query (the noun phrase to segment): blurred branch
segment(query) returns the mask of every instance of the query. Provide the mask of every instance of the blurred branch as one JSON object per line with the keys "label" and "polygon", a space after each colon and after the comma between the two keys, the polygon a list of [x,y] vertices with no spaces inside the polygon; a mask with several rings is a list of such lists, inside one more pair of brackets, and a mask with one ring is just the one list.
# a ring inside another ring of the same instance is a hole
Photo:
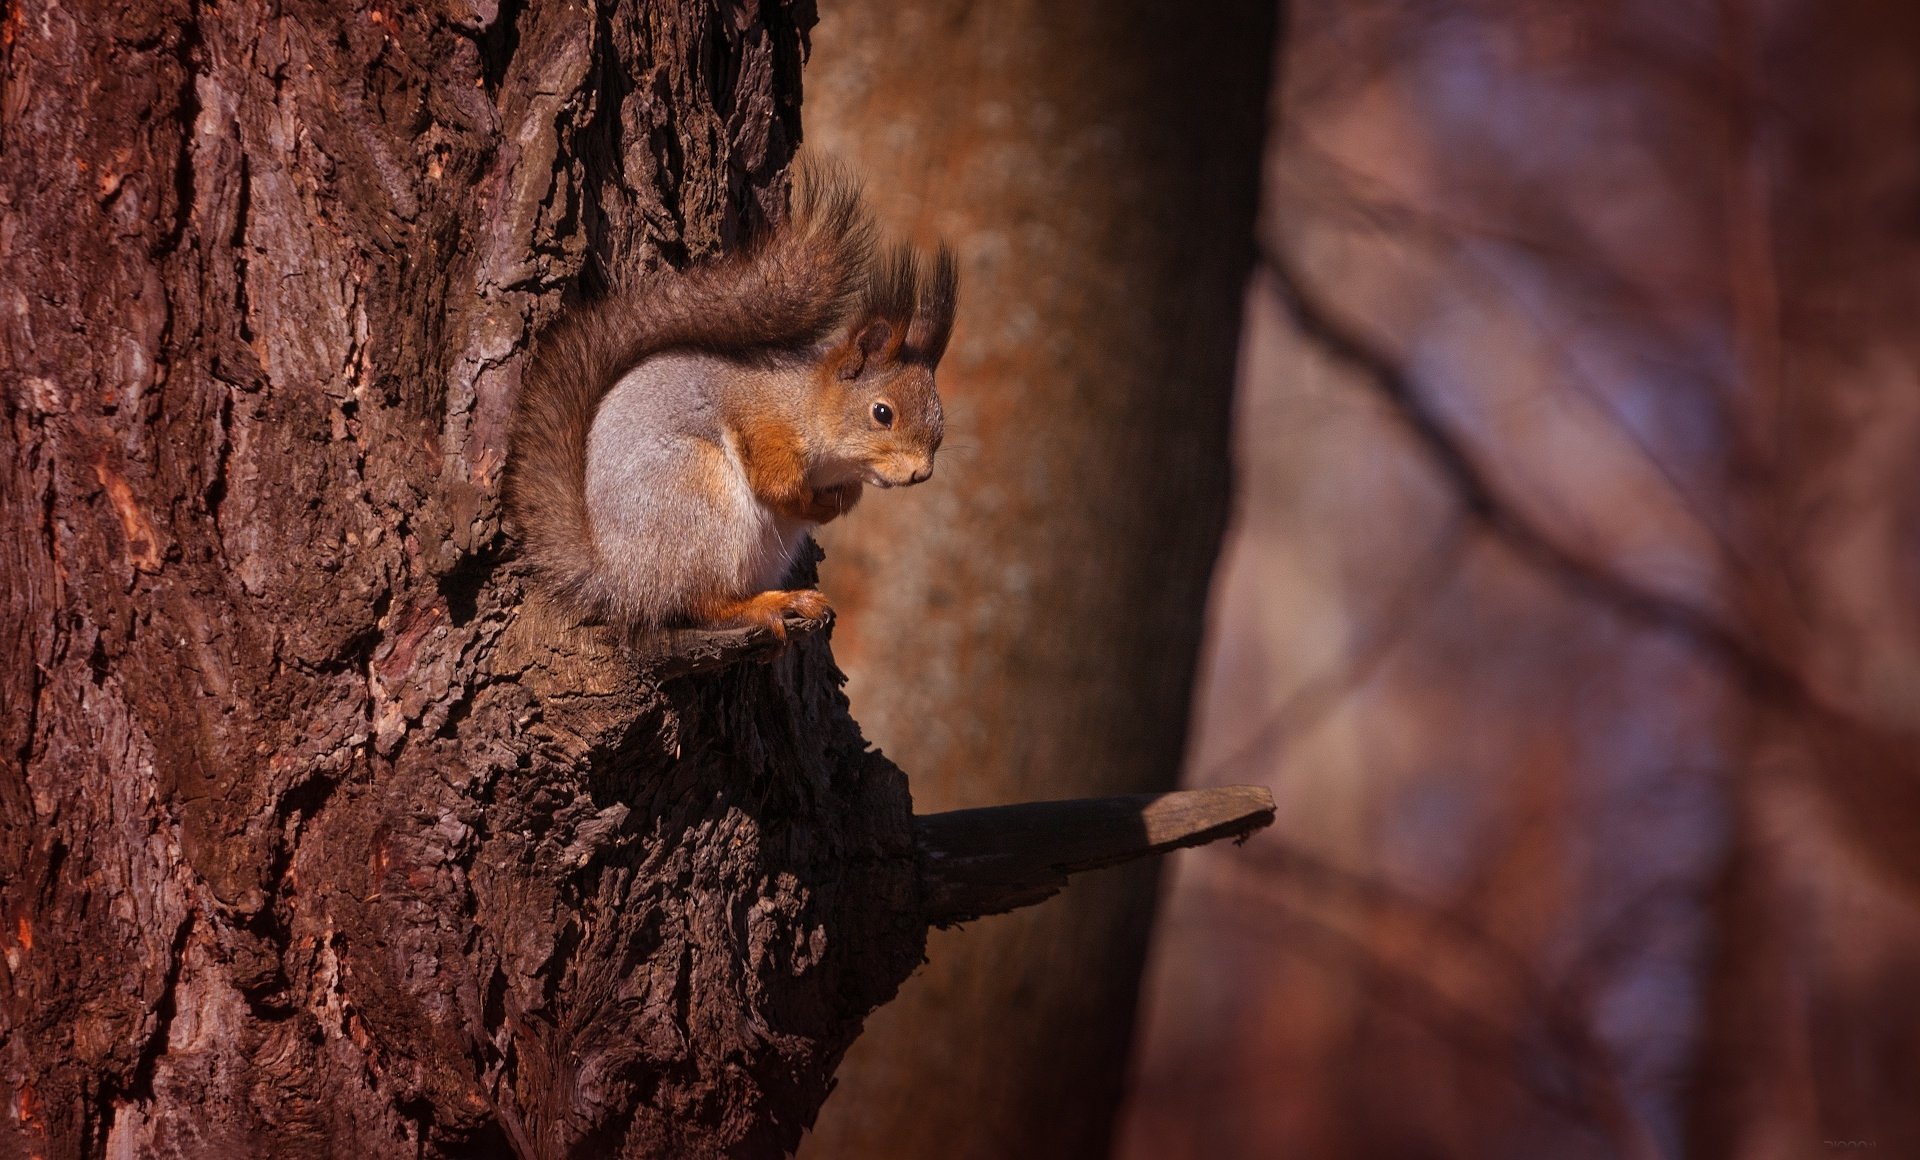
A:
{"label": "blurred branch", "polygon": [[1270,713],[1250,738],[1231,752],[1188,778],[1191,784],[1215,784],[1251,767],[1278,744],[1316,723],[1348,694],[1366,682],[1423,612],[1432,607],[1434,597],[1458,567],[1466,541],[1460,521],[1452,519],[1428,551],[1423,562],[1402,580],[1378,614],[1337,664],[1306,680]]}
{"label": "blurred branch", "polygon": [[1356,369],[1395,410],[1425,452],[1453,488],[1467,513],[1508,547],[1574,593],[1599,603],[1627,619],[1677,635],[1719,660],[1755,692],[1810,702],[1811,696],[1798,674],[1780,664],[1743,635],[1703,609],[1644,587],[1571,550],[1519,512],[1503,498],[1484,467],[1444,423],[1399,362],[1307,291],[1288,257],[1270,243],[1261,244],[1260,265],[1272,279],[1299,332],[1332,357]]}
{"label": "blurred branch", "polygon": [[1531,521],[1503,497],[1484,467],[1444,423],[1400,362],[1307,291],[1288,258],[1276,245],[1263,241],[1259,260],[1286,304],[1300,333],[1330,356],[1354,368],[1389,403],[1454,490],[1465,511],[1506,546],[1569,591],[1630,620],[1678,637],[1724,668],[1756,702],[1786,707],[1798,715],[1818,760],[1820,792],[1838,807],[1854,835],[1879,862],[1911,887],[1920,886],[1920,848],[1911,839],[1912,820],[1920,817],[1920,749],[1910,728],[1890,728],[1820,696],[1796,668],[1777,659],[1764,644],[1685,601],[1648,589],[1571,549]]}
{"label": "blurred branch", "polygon": [[[1259,895],[1261,905],[1234,905],[1228,911],[1250,920],[1275,921],[1290,927],[1288,945],[1297,950],[1321,949],[1337,959],[1343,974],[1361,976],[1379,999],[1429,1029],[1434,1035],[1497,1068],[1547,1108],[1605,1132],[1623,1157],[1650,1160],[1663,1152],[1625,1095],[1617,1059],[1593,1029],[1578,996],[1589,989],[1550,988],[1516,950],[1455,910],[1434,905],[1378,877],[1347,870],[1286,842],[1265,842],[1259,850],[1235,861],[1217,881],[1230,890]],[[1397,922],[1411,937],[1386,940],[1411,949],[1398,956],[1385,954],[1374,942],[1301,905],[1277,900],[1255,880],[1288,882],[1336,911],[1344,902],[1358,922]],[[1440,977],[1499,980],[1511,989],[1518,1010],[1503,1018],[1446,993],[1433,979]],[[1544,1075],[1538,1067],[1518,1066],[1529,1053],[1549,1063]],[[1461,965],[1456,971],[1440,971],[1438,962],[1449,957]]]}

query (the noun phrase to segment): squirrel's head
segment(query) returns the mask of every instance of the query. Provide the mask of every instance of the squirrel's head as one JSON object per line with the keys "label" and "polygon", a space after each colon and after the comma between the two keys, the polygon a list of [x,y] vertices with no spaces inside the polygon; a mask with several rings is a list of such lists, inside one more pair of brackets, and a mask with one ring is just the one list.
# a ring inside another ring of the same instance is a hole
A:
{"label": "squirrel's head", "polygon": [[941,406],[933,375],[950,336],[956,303],[957,279],[953,256],[943,247],[924,276],[915,255],[904,249],[895,252],[875,280],[861,320],[823,362],[820,388],[831,402],[825,409],[836,429],[827,440],[836,461],[828,467],[834,475],[884,488],[915,485],[930,477],[944,432]]}

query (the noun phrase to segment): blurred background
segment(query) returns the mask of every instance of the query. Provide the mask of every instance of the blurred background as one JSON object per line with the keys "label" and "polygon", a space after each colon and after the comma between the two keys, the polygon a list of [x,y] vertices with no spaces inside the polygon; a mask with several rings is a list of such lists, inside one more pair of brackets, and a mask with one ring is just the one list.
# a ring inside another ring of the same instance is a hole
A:
{"label": "blurred background", "polygon": [[1280,821],[1251,842],[1085,879],[1048,904],[934,939],[926,966],[858,1043],[802,1157],[1682,1157],[1920,1156],[1920,183],[1920,7],[1909,0],[1309,0],[1168,14],[1143,3],[824,4],[807,75],[807,141],[864,169],[895,227],[955,242],[963,262],[962,318],[942,379],[952,430],[933,484],[829,529],[824,584],[844,613],[837,639],[856,718],[911,776],[918,809],[1231,782],[1271,786]]}

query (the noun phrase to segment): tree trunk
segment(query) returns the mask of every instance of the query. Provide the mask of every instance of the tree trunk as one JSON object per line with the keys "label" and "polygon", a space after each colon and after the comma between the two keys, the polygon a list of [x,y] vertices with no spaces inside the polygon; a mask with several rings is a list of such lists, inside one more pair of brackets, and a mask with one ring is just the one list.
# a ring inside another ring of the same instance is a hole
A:
{"label": "tree trunk", "polygon": [[678,261],[714,248],[782,201],[810,5],[455,5],[453,10],[241,3],[11,6],[6,16],[0,241],[5,263],[4,703],[4,1083],[6,1155],[772,1155],[793,1147],[862,1018],[921,958],[905,779],[860,740],[823,641],[807,641],[777,662],[663,680],[611,641],[520,608],[521,581],[502,549],[495,494],[520,352],[595,255],[639,251]]}
{"label": "tree trunk", "polygon": [[495,507],[506,420],[530,334],[616,253],[678,262],[723,246],[746,222],[779,212],[794,141],[808,5],[478,6],[452,15],[237,3],[208,18],[189,3],[121,12],[14,6],[0,25],[0,256],[5,272],[4,558],[0,895],[7,1000],[0,1007],[0,1154],[28,1156],[776,1156],[792,1151],[864,1018],[921,959],[926,928],[1045,898],[1073,871],[1256,828],[1272,816],[1266,795],[1185,795],[913,819],[904,776],[862,741],[823,637],[762,665],[748,632],[682,633],[640,644],[562,621],[526,590]]}
{"label": "tree trunk", "polygon": [[[922,238],[947,237],[962,259],[963,311],[941,377],[950,430],[935,476],[909,502],[878,503],[826,531],[825,588],[845,615],[836,644],[869,735],[909,771],[921,808],[953,809],[997,800],[1172,788],[1178,779],[1206,591],[1229,501],[1228,433],[1233,369],[1252,232],[1275,5],[1252,0],[1192,12],[1159,4],[840,1],[824,8],[808,73],[808,140],[864,172],[883,217]],[[929,963],[854,1049],[804,1155],[819,1157],[1103,1157],[1126,1065],[1132,1013],[1156,889],[1154,874],[1128,872],[1079,887],[1054,903],[978,930],[934,935]]]}
{"label": "tree trunk", "polygon": [[1721,486],[1750,566],[1731,571],[1729,598],[1761,650],[1780,664],[1785,679],[1746,683],[1743,724],[1750,751],[1732,811],[1729,859],[1719,883],[1698,1068],[1691,1081],[1687,1153],[1712,1159],[1781,1154],[1814,1139],[1830,1152],[1920,1155],[1920,1121],[1910,1060],[1920,1059],[1920,1007],[1911,984],[1920,953],[1920,703],[1912,695],[1920,664],[1920,619],[1913,615],[1920,503],[1913,468],[1920,450],[1920,346],[1910,305],[1920,296],[1920,243],[1910,210],[1920,193],[1920,170],[1906,146],[1920,103],[1910,79],[1920,64],[1920,9],[1898,1],[1770,6],[1749,1],[1721,6],[1719,70],[1726,119],[1722,198],[1733,352],[1740,358]]}

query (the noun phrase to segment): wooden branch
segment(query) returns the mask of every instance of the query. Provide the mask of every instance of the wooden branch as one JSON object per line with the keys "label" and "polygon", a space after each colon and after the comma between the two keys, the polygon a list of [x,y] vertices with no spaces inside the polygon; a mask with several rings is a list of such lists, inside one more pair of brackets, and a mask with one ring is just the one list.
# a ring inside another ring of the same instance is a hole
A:
{"label": "wooden branch", "polygon": [[1019,804],[916,816],[915,828],[926,917],[932,925],[943,927],[1043,901],[1065,887],[1069,875],[1227,838],[1242,839],[1273,822],[1276,810],[1270,792],[1262,787],[1235,786],[1164,793]]}
{"label": "wooden branch", "polygon": [[748,660],[770,660],[782,654],[793,642],[826,628],[832,622],[831,616],[822,620],[809,620],[789,616],[784,622],[788,641],[782,642],[764,628],[672,629],[654,633],[634,642],[633,652],[641,669],[656,680],[666,680],[698,673],[715,671]]}

